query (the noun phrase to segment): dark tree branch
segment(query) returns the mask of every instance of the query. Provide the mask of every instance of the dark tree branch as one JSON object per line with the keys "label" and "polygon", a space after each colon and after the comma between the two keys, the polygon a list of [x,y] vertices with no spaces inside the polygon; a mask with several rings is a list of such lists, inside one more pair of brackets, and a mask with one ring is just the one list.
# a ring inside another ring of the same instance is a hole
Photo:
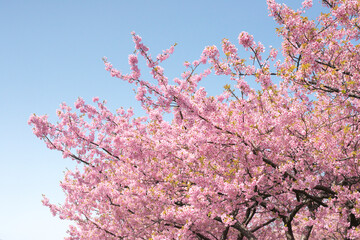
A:
{"label": "dark tree branch", "polygon": [[300,240],[309,240],[311,232],[313,228],[313,226],[306,226],[304,232],[301,236]]}
{"label": "dark tree branch", "polygon": [[328,205],[322,202],[322,200],[323,198],[315,196],[313,196],[309,194],[305,191],[303,190],[293,189],[293,193],[294,192],[300,195],[303,195],[309,199],[325,207],[328,207]]}
{"label": "dark tree branch", "polygon": [[125,239],[123,238],[125,237],[119,236],[113,233],[108,230],[101,227],[96,223],[92,221],[84,214],[85,217],[87,221],[91,223],[97,228],[100,230],[101,230],[112,236],[117,238],[121,240]]}
{"label": "dark tree branch", "polygon": [[[248,239],[251,240],[257,240],[257,239],[254,234],[250,231],[242,224],[237,221],[234,225],[230,226],[235,229],[236,229],[243,235]],[[222,221],[220,217],[216,217],[213,219],[222,223]]]}
{"label": "dark tree branch", "polygon": [[257,226],[249,231],[254,232],[268,225],[276,220],[276,218],[273,218],[268,221],[258,226]]}
{"label": "dark tree branch", "polygon": [[226,240],[227,238],[227,236],[229,232],[230,226],[227,226],[223,232],[221,237],[220,240]]}
{"label": "dark tree branch", "polygon": [[211,239],[207,237],[202,234],[192,231],[198,238],[198,239],[203,240],[211,240]]}

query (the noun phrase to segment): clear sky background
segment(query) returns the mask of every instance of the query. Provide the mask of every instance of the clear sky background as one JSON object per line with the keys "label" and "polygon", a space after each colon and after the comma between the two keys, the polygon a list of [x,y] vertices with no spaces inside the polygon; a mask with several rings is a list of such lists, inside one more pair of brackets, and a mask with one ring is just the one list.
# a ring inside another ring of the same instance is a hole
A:
{"label": "clear sky background", "polygon": [[[266,0],[225,0],[221,1],[203,0],[163,1],[87,0],[0,0],[0,173],[0,240],[59,240],[65,237],[68,223],[53,217],[48,209],[41,204],[42,194],[46,195],[54,203],[61,203],[65,197],[58,183],[63,177],[63,171],[67,168],[74,168],[74,163],[69,159],[62,159],[61,154],[47,149],[44,143],[35,137],[27,123],[29,116],[34,113],[38,115],[48,114],[51,121],[56,122],[56,110],[62,101],[72,105],[80,95],[89,103],[94,95],[107,100],[110,109],[134,107],[138,116],[142,113],[134,97],[133,86],[112,77],[105,70],[101,59],[104,55],[118,68],[124,72],[128,72],[127,56],[134,50],[130,32],[133,31],[142,36],[144,43],[148,45],[153,56],[175,43],[179,43],[174,53],[164,66],[166,74],[171,78],[179,76],[184,71],[183,62],[197,60],[206,45],[216,45],[220,48],[221,39],[225,37],[236,43],[240,31],[246,31],[254,35],[255,41],[261,41],[268,50],[270,45],[280,47],[280,41],[275,32],[275,23],[268,15]],[[212,93],[220,92],[220,87],[224,85],[220,80],[210,78],[205,84]],[[296,8],[301,5],[301,1],[293,0],[283,1]],[[314,0],[315,12],[319,11],[319,2]]]}

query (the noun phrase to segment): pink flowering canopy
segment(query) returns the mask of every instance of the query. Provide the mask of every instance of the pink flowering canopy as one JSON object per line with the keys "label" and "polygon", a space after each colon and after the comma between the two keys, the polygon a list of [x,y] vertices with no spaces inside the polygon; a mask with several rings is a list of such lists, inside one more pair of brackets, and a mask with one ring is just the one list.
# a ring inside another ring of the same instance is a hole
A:
{"label": "pink flowering canopy", "polygon": [[[28,123],[33,126],[34,134],[45,142],[48,148],[60,151],[64,157],[77,161],[80,167],[66,173],[61,185],[67,197],[62,205],[51,204],[45,196],[43,202],[56,216],[73,221],[75,225],[70,227],[68,239],[191,239],[214,240],[237,239],[360,239],[360,118],[360,0],[322,0],[324,12],[313,21],[304,16],[305,11],[313,5],[311,0],[304,1],[301,9],[294,10],[273,0],[267,0],[270,14],[279,25],[277,31],[283,40],[278,61],[276,48],[266,52],[263,44],[255,42],[253,36],[243,31],[239,35],[239,46],[223,39],[221,51],[215,46],[206,47],[199,59],[185,64],[186,71],[177,78],[170,80],[165,76],[161,64],[173,53],[175,45],[153,58],[139,36],[134,33],[135,53],[129,56],[131,72],[127,74],[116,69],[104,58],[106,69],[113,76],[137,86],[136,97],[146,112],[146,116],[135,118],[132,110],[119,109],[114,114],[96,97],[92,106],[79,97],[75,104],[76,111],[63,103],[57,113],[60,121],[56,124],[49,123],[46,116],[31,116]],[[210,74],[225,75],[232,83],[224,86],[224,92],[217,96],[209,96],[204,88],[197,85]],[[143,58],[151,72],[152,81],[143,80],[138,65],[139,58]],[[249,62],[238,55],[238,46],[250,52]],[[259,91],[248,85],[254,78],[259,84]],[[164,114],[172,114],[171,122],[163,120]],[[281,79],[279,84],[273,84],[274,79]]]}

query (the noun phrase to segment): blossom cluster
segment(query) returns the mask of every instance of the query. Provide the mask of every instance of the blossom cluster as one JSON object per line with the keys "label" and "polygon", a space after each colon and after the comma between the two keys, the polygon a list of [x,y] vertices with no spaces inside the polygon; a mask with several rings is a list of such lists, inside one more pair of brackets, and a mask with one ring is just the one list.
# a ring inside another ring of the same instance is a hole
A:
{"label": "blossom cluster", "polygon": [[[269,11],[279,25],[278,34],[283,38],[282,49],[270,48],[269,52],[248,33],[241,32],[238,39],[239,45],[252,54],[249,59],[240,58],[237,46],[227,39],[222,40],[222,47],[206,46],[199,59],[185,63],[185,71],[176,78],[169,80],[160,64],[173,54],[175,45],[153,58],[140,36],[132,33],[136,51],[128,57],[131,72],[127,74],[116,69],[104,58],[105,68],[110,74],[137,87],[136,97],[146,112],[146,116],[136,118],[132,109],[119,109],[113,114],[99,98],[94,98],[92,106],[80,98],[75,103],[75,110],[63,103],[57,113],[59,121],[56,125],[49,122],[47,116],[31,116],[28,123],[33,126],[34,134],[45,142],[49,148],[61,152],[64,158],[71,158],[82,166],[73,170],[67,170],[61,186],[66,194],[65,202],[60,205],[52,204],[45,196],[43,202],[55,216],[72,221],[75,225],[69,228],[69,239],[275,239],[360,239],[360,69],[360,48],[358,42],[360,38],[360,1],[344,0],[323,1],[329,13],[320,15],[315,21],[303,15],[312,5],[312,0],[305,0],[299,10],[268,0]],[[224,85],[224,92],[212,97],[199,83],[211,74],[227,76],[232,83]],[[150,71],[152,79],[148,81],[142,79],[138,62],[143,59]],[[164,113],[171,114],[172,121],[163,120]],[[260,84],[256,88],[248,82],[254,79]],[[275,85],[274,77],[282,81]],[[277,60],[279,53],[283,61]]]}

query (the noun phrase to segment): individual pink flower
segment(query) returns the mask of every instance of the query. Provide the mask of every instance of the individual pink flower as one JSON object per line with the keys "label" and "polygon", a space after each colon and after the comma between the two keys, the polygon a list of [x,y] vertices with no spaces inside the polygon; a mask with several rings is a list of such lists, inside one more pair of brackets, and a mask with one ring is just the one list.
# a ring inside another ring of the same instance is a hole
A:
{"label": "individual pink flower", "polygon": [[110,71],[112,68],[112,64],[108,63],[110,62],[105,62],[105,69],[106,71]]}
{"label": "individual pink flower", "polygon": [[196,61],[193,61],[192,65],[193,63],[193,66],[198,66],[200,62],[198,60],[194,60]]}
{"label": "individual pink flower", "polygon": [[308,9],[312,7],[313,3],[312,0],[306,0],[302,2],[302,5],[304,9]]}
{"label": "individual pink flower", "polygon": [[254,44],[253,40],[253,36],[249,34],[248,33],[243,31],[243,32],[240,33],[238,38],[239,40],[239,44],[243,45],[246,48],[252,47]]}
{"label": "individual pink flower", "polygon": [[112,77],[116,77],[114,76],[119,77],[120,75],[120,71],[117,70],[113,68],[110,70],[110,74]]}
{"label": "individual pink flower", "polygon": [[275,60],[277,56],[278,53],[277,49],[273,48],[271,48],[270,53],[270,58],[273,60]]}
{"label": "individual pink flower", "polygon": [[129,54],[128,61],[129,59],[129,64],[132,66],[137,64],[138,63],[138,59],[136,55],[132,54],[130,56]]}
{"label": "individual pink flower", "polygon": [[79,97],[75,103],[75,107],[78,109],[84,105],[85,103],[85,101],[81,98]]}
{"label": "individual pink flower", "polygon": [[219,56],[219,52],[216,46],[207,46],[203,51],[203,55],[211,59],[216,58],[220,57]]}
{"label": "individual pink flower", "polygon": [[187,68],[191,66],[191,63],[187,61],[185,61],[184,64],[185,67]]}

